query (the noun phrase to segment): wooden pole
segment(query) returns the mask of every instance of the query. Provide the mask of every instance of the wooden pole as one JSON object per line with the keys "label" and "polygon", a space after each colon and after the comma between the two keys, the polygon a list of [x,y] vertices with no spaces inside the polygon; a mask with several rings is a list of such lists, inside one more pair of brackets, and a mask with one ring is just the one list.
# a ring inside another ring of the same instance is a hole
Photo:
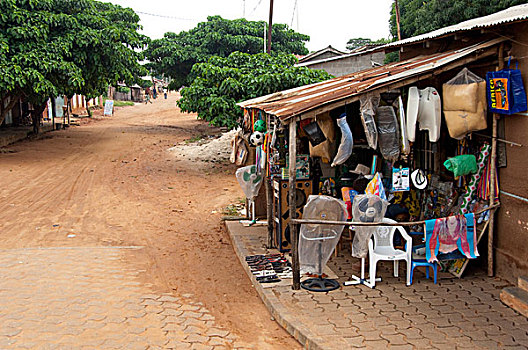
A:
{"label": "wooden pole", "polygon": [[395,10],[396,16],[397,32],[398,40],[401,40],[401,36],[400,21],[400,14],[398,0],[395,0]]}
{"label": "wooden pole", "polygon": [[273,214],[274,201],[273,190],[271,182],[271,178],[267,177],[265,179],[265,186],[267,201],[267,214],[268,236],[268,241],[267,246],[270,250],[273,246],[273,242],[274,212]]}
{"label": "wooden pole", "polygon": [[294,290],[300,290],[300,271],[298,249],[298,239],[297,224],[293,221],[296,217],[296,154],[297,156],[296,147],[296,134],[297,124],[296,120],[291,120],[289,124],[289,139],[288,143],[289,153],[288,157],[289,161],[289,191],[288,195],[289,201],[289,214],[290,220],[289,225],[292,244],[291,248],[292,254],[293,285]]}
{"label": "wooden pole", "polygon": [[274,0],[270,0],[270,4],[269,19],[268,27],[267,46],[267,53],[269,54],[271,53],[271,49],[272,29],[272,22],[273,12]]}
{"label": "wooden pole", "polygon": [[50,97],[51,103],[52,126],[52,130],[55,130],[55,126],[56,108],[56,100],[54,96]]}
{"label": "wooden pole", "polygon": [[[496,195],[495,191],[496,183],[496,170],[497,126],[500,115],[494,112],[492,123],[492,143],[490,167],[490,194],[489,203],[490,207],[495,204]],[[490,213],[490,219],[488,231],[488,276],[491,277],[494,275],[494,254],[493,250],[494,234],[494,224],[495,208]],[[498,58],[499,56],[498,65],[498,70],[504,69],[504,43],[501,43],[499,47]]]}

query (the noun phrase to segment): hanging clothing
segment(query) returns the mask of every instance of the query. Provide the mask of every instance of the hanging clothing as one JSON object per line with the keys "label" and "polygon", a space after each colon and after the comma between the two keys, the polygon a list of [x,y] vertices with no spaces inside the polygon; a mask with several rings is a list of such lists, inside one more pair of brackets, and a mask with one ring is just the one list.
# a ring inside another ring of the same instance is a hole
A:
{"label": "hanging clothing", "polygon": [[428,220],[425,221],[426,251],[426,259],[430,262],[438,261],[437,256],[440,253],[449,253],[458,249],[462,254],[468,258],[475,258],[479,255],[477,249],[477,242],[475,226],[474,213],[462,215],[452,216],[444,218]]}

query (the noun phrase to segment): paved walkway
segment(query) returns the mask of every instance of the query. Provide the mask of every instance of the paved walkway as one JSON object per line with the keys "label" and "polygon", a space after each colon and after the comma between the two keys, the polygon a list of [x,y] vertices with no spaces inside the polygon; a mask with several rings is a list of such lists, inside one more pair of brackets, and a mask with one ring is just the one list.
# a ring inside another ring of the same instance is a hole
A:
{"label": "paved walkway", "polygon": [[[316,293],[303,290],[295,291],[291,290],[291,279],[272,285],[262,285],[254,281],[257,290],[278,322],[309,349],[343,349],[347,348],[396,349],[528,349],[528,319],[502,304],[499,298],[500,289],[509,284],[496,278],[488,278],[481,274],[469,274],[461,279],[453,278],[441,279],[437,285],[417,272],[412,286],[406,287],[404,278],[392,278],[391,264],[380,262],[377,267],[383,282],[377,282],[375,290],[362,286],[349,286],[327,293]],[[238,255],[251,276],[243,259],[245,255],[265,254],[267,227],[245,227],[235,222],[228,222],[227,226]],[[331,258],[329,266],[340,282],[349,281],[355,259],[351,258],[349,250],[343,249],[337,258]],[[404,276],[405,262],[400,267],[400,276]]]}
{"label": "paved walkway", "polygon": [[216,326],[214,318],[200,303],[193,301],[191,295],[176,296],[168,293],[157,293],[139,279],[144,269],[125,264],[124,259],[139,251],[142,247],[104,247],[84,248],[55,248],[0,250],[0,349],[22,349],[26,348],[45,349],[178,349],[221,349],[238,347],[234,336]]}

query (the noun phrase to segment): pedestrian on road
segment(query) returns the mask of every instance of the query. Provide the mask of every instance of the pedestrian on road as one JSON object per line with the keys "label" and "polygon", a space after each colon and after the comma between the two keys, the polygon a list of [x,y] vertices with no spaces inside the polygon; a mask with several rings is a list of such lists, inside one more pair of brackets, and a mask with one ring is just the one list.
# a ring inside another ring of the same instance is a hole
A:
{"label": "pedestrian on road", "polygon": [[152,102],[150,98],[150,94],[147,90],[145,93],[145,104],[146,104],[150,102],[152,105]]}
{"label": "pedestrian on road", "polygon": [[167,99],[167,89],[165,88],[163,88],[164,98]]}

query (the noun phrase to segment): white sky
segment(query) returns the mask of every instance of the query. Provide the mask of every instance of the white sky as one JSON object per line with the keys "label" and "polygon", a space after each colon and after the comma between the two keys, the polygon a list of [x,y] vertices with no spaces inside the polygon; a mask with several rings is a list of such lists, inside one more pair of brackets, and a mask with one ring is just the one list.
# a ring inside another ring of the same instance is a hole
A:
{"label": "white sky", "polygon": [[[307,44],[309,51],[315,51],[330,45],[343,51],[349,38],[362,37],[373,39],[387,38],[389,34],[389,14],[392,0],[274,0],[273,23],[285,23],[298,32],[309,35],[311,39]],[[249,20],[268,20],[269,10],[269,0],[105,0],[125,7],[131,7],[137,12],[142,12],[173,17],[169,18],[154,16],[138,13],[141,18],[141,24],[144,28],[143,33],[153,38],[161,38],[165,32],[177,32],[195,27],[197,23],[206,21],[208,15],[218,15],[227,19],[242,18],[245,4],[245,18]],[[297,8],[292,22],[292,17],[296,1]]]}

